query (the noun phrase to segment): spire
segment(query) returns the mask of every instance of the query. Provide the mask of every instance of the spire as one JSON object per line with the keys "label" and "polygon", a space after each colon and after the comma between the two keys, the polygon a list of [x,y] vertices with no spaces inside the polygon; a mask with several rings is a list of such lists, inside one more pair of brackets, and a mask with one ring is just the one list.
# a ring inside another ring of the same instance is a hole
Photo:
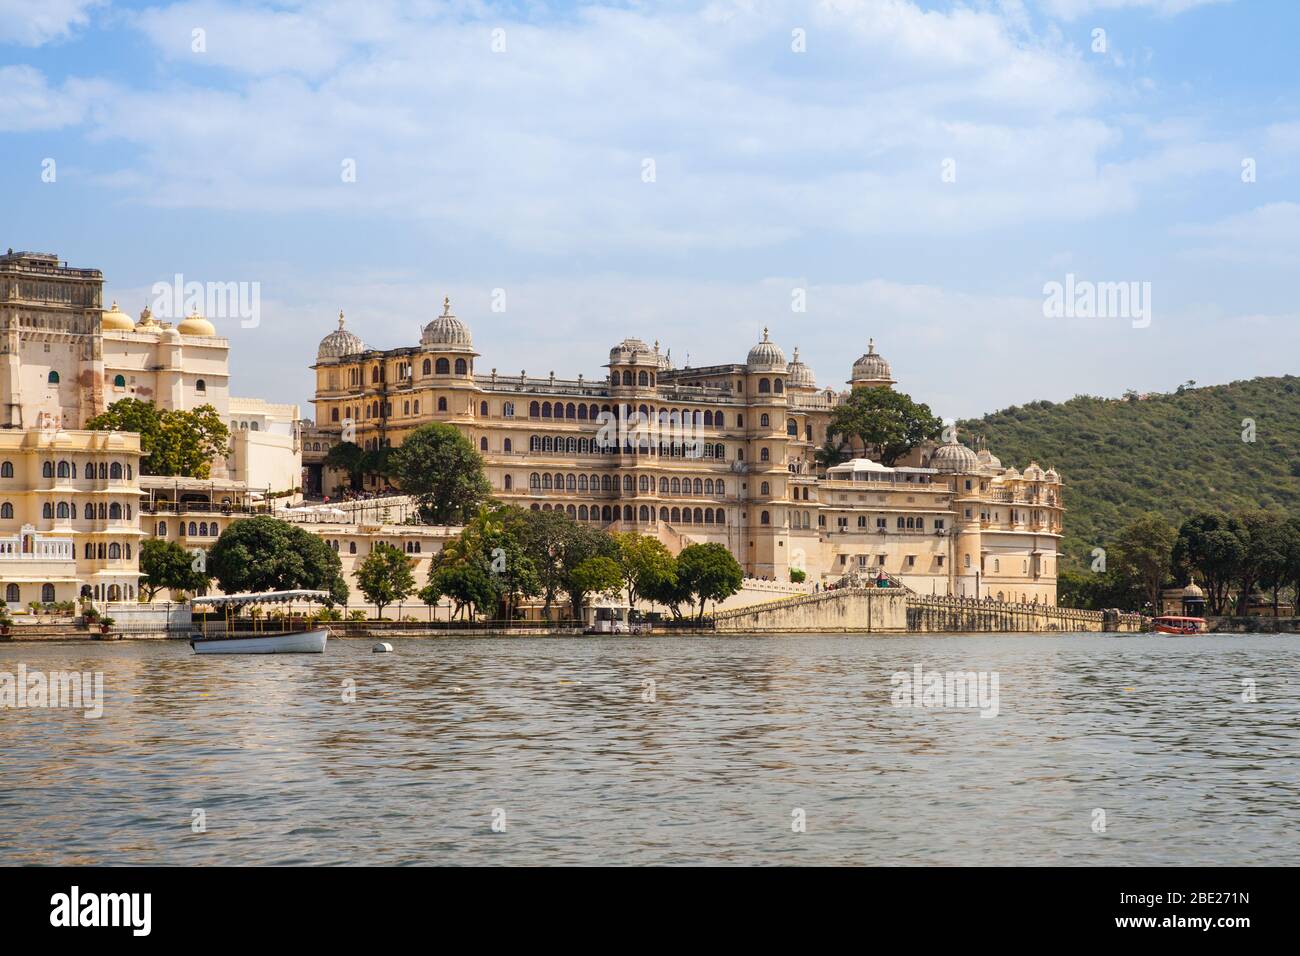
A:
{"label": "spire", "polygon": [[769,330],[766,325],[763,330],[763,341],[765,342],[769,341]]}
{"label": "spire", "polygon": [[870,355],[875,354],[874,345],[874,339],[869,337],[869,345],[868,354]]}
{"label": "spire", "polygon": [[444,296],[444,306],[442,316],[451,316],[449,296]]}
{"label": "spire", "polygon": [[338,327],[340,330],[344,329],[345,324],[344,313],[342,309],[340,308],[338,316]]}

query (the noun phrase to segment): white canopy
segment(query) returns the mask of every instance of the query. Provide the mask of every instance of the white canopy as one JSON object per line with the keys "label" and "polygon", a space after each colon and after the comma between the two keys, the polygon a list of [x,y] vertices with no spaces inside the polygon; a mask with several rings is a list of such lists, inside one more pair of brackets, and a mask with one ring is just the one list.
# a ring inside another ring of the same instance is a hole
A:
{"label": "white canopy", "polygon": [[300,602],[327,602],[332,600],[330,593],[322,590],[286,590],[280,591],[239,593],[227,595],[192,598],[191,605],[202,604],[217,606],[242,606],[254,604],[276,604]]}

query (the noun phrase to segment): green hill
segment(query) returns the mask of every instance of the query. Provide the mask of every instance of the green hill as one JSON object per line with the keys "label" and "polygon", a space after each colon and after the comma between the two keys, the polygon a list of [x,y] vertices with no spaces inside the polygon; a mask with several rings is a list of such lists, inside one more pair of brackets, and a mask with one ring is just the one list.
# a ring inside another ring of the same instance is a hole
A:
{"label": "green hill", "polygon": [[[1043,401],[1007,409],[960,423],[966,442],[981,434],[1003,465],[1023,469],[1031,459],[1060,471],[1064,485],[1065,549],[1070,564],[1083,568],[1093,547],[1105,546],[1112,533],[1143,511],[1159,511],[1176,524],[1194,511],[1220,509],[1229,511],[1264,508],[1300,513],[1300,378],[1287,376],[1279,378],[1260,378],[1213,387],[1181,388],[1176,393],[1114,399],[1080,396],[1060,404]],[[1255,442],[1243,441],[1244,419],[1255,423]]]}

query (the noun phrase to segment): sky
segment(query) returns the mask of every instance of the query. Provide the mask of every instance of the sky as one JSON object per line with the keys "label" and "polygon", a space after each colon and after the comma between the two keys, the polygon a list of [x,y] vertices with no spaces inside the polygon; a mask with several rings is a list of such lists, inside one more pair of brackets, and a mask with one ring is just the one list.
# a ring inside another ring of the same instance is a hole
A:
{"label": "sky", "polygon": [[[413,346],[446,297],[474,334],[479,372],[599,378],[610,347],[628,335],[662,343],[678,366],[740,362],[767,329],[789,358],[796,346],[823,386],[842,387],[870,338],[891,363],[898,386],[945,418],[972,416],[1028,401],[1152,391],[1294,372],[1300,355],[1300,59],[1300,3],[1282,0],[970,0],[966,3],[881,0],[553,3],[236,2],[118,3],[101,0],[0,0],[0,247],[56,253],[71,265],[104,270],[105,296],[133,314],[157,298],[156,282],[236,283],[258,297],[256,316],[209,315],[231,342],[232,392],[310,406],[316,345],[343,312],[369,347]],[[1070,290],[1071,308],[1052,308],[1053,284]],[[1085,291],[1110,288],[1089,310]]]}

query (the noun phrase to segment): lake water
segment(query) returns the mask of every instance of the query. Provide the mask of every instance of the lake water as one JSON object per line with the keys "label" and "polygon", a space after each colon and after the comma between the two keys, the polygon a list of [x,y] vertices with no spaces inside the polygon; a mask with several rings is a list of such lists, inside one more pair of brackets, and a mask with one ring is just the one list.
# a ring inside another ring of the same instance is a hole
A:
{"label": "lake water", "polygon": [[[395,654],[371,654],[369,641],[331,641],[325,656],[196,657],[183,642],[0,645],[0,672],[103,671],[106,695],[101,719],[59,709],[0,709],[0,863],[85,864],[1296,864],[1300,813],[1300,696],[1296,635],[1199,637],[982,635],[895,637],[444,638],[395,642]],[[891,674],[926,669],[997,675],[999,710],[894,707]],[[191,832],[196,809],[202,811],[207,832]],[[1243,701],[1243,681],[1254,681],[1254,702]]]}

